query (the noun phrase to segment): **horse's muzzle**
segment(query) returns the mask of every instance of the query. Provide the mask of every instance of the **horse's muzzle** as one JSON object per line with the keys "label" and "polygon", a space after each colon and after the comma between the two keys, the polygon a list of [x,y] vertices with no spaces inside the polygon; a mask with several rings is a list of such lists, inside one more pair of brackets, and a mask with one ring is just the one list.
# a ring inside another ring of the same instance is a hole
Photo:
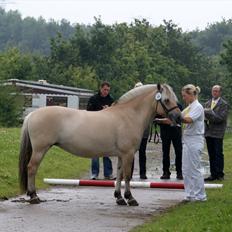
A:
{"label": "horse's muzzle", "polygon": [[180,126],[181,124],[181,113],[172,112],[171,111],[168,115],[169,118],[172,122],[171,126]]}

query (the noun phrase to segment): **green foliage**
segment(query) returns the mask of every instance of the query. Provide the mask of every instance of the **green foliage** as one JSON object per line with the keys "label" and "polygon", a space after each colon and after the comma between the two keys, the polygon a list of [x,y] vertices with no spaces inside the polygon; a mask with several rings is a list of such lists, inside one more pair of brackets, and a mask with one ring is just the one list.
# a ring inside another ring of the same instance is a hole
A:
{"label": "green foliage", "polygon": [[[101,22],[101,19],[96,18],[96,22],[93,26],[86,28],[77,25],[75,35],[67,40],[60,34],[51,41],[51,56],[48,57],[50,70],[49,79],[56,83],[69,84],[74,85],[81,82],[75,80],[77,76],[77,72],[81,72],[77,77],[85,78],[81,73],[89,73],[90,69],[94,74],[95,84],[90,86],[92,87],[101,81],[107,80],[113,83],[112,88],[112,93],[116,98],[133,87],[135,82],[140,81],[144,83],[149,83],[166,82],[172,85],[177,92],[180,92],[181,87],[185,84],[190,83],[198,84],[203,74],[206,80],[211,78],[205,71],[205,66],[210,70],[211,63],[193,46],[188,35],[182,33],[181,29],[170,21],[158,27],[153,27],[145,20],[136,20],[129,25],[124,23],[111,26],[105,25]],[[85,80],[80,81],[84,84]]]}
{"label": "green foliage", "polygon": [[0,126],[1,126],[9,127],[16,126],[19,124],[19,119],[21,118],[23,107],[23,100],[22,96],[20,96],[16,89],[13,87],[4,86],[0,86]]}
{"label": "green foliage", "polygon": [[47,22],[41,17],[37,20],[31,17],[27,17],[23,19],[21,15],[18,11],[6,11],[0,7],[0,51],[4,51],[6,49],[10,47],[16,47],[20,49],[20,51],[27,52],[43,54],[50,54],[50,38],[55,37],[58,32],[62,34],[65,38],[69,38],[74,33],[74,29],[69,22],[63,19],[59,24],[53,20]]}
{"label": "green foliage", "polygon": [[98,80],[96,75],[94,71],[90,66],[84,66],[83,68],[81,67],[73,67],[72,74],[72,85],[76,87],[89,89],[93,89],[95,90],[97,89],[99,84],[98,85]]}
{"label": "green foliage", "polygon": [[[0,198],[5,196],[9,197],[20,193],[19,185],[18,180],[18,159],[20,139],[20,128],[0,128],[0,151],[1,149],[0,158]],[[38,171],[38,175],[36,177],[36,184],[38,188],[44,188],[49,186],[43,183],[43,178],[78,178],[89,169],[89,159],[86,159],[73,156],[56,147],[50,149],[45,156]]]}
{"label": "green foliage", "polygon": [[32,64],[32,56],[28,54],[23,54],[16,48],[12,48],[2,53],[0,53],[0,78],[1,80],[14,79],[33,79]]}
{"label": "green foliage", "polygon": [[224,72],[223,85],[226,98],[229,100],[230,104],[232,104],[232,68],[232,40],[228,40],[227,43],[224,44],[225,51],[221,55],[221,63],[226,66],[228,73]]}
{"label": "green foliage", "polygon": [[[222,83],[226,99],[232,103],[230,73],[221,65],[218,53],[221,49],[222,43],[230,38],[232,25],[231,19],[210,25],[206,30],[199,32],[183,33],[181,29],[171,21],[166,21],[161,25],[154,27],[145,19],[136,19],[129,24],[124,23],[109,25],[102,24],[101,18],[95,18],[95,22],[92,26],[79,25],[71,26],[68,21],[62,20],[60,24],[53,21],[47,22],[42,18],[37,19],[29,18],[22,19],[18,12],[0,10],[0,49],[3,42],[2,49],[10,48],[0,54],[0,79],[6,79],[13,78],[33,80],[45,79],[50,83],[74,86],[96,90],[101,81],[106,80],[112,83],[112,93],[115,99],[133,87],[135,82],[141,81],[145,84],[149,83],[166,82],[172,86],[179,97],[182,86],[190,83],[200,86],[202,91],[200,96],[201,102],[210,98],[212,85]],[[214,51],[207,51],[202,48],[216,49]],[[25,52],[26,51],[33,51],[33,55]],[[47,46],[50,40],[50,46],[48,50]],[[47,54],[44,57],[38,54]],[[16,45],[17,49],[12,47]]]}
{"label": "green foliage", "polygon": [[232,39],[232,21],[231,19],[227,20],[223,19],[222,20],[221,22],[216,22],[208,25],[206,29],[201,31],[196,31],[190,32],[192,39],[193,43],[198,47],[200,48],[202,52],[210,56],[219,54],[223,49],[223,45],[227,40]]}

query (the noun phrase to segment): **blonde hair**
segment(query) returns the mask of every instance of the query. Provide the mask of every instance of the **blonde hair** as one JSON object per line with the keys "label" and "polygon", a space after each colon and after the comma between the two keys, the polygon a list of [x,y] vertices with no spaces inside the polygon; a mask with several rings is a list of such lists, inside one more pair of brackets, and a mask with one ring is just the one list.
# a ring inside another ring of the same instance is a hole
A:
{"label": "blonde hair", "polygon": [[182,91],[183,91],[190,95],[198,96],[198,94],[199,94],[201,90],[199,86],[195,86],[192,84],[187,84],[189,85],[185,85],[182,89]]}

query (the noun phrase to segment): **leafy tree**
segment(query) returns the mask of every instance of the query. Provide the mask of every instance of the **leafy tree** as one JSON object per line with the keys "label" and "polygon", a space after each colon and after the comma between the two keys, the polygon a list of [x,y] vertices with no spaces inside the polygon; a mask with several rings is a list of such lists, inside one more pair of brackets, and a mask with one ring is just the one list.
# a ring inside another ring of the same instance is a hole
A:
{"label": "leafy tree", "polygon": [[97,90],[99,85],[99,81],[94,70],[91,67],[87,66],[83,66],[85,67],[73,67],[72,74],[73,86],[80,88],[83,88]]}
{"label": "leafy tree", "polygon": [[200,48],[202,52],[210,56],[219,54],[223,49],[223,43],[232,38],[232,19],[227,20],[223,19],[222,20],[221,22],[216,22],[208,25],[206,29],[201,31],[197,30],[189,33],[191,35],[193,43],[198,47]]}
{"label": "leafy tree", "polygon": [[34,79],[32,73],[32,56],[28,54],[23,54],[16,48],[12,48],[3,53],[0,53],[0,79],[4,80],[9,79]]}
{"label": "leafy tree", "polygon": [[57,33],[61,33],[65,38],[70,38],[74,33],[75,29],[68,21],[63,19],[60,23],[51,20],[48,22],[41,17],[37,19],[31,17],[27,17],[23,19],[21,15],[18,11],[6,11],[0,7],[0,52],[11,47],[16,47],[20,49],[20,51],[26,52],[30,52],[38,54],[48,55],[50,52],[50,39],[55,37]]}
{"label": "leafy tree", "polygon": [[225,43],[224,45],[225,51],[221,55],[221,63],[226,66],[227,70],[228,70],[228,74],[226,75],[225,73],[223,85],[225,87],[224,91],[226,96],[230,103],[232,103],[232,40],[230,40]]}
{"label": "leafy tree", "polygon": [[7,127],[13,126],[17,126],[22,115],[23,107],[23,97],[19,95],[18,91],[13,87],[6,86],[2,85],[0,85],[0,126]]}

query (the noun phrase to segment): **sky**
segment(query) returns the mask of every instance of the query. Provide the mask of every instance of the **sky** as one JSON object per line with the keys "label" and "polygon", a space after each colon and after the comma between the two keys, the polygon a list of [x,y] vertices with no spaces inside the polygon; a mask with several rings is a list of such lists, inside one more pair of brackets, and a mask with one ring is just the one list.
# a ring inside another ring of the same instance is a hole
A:
{"label": "sky", "polygon": [[210,24],[221,21],[223,18],[227,20],[232,18],[232,0],[0,0],[0,5],[5,8],[6,11],[11,10],[18,10],[21,14],[23,18],[28,16],[37,18],[40,16],[47,20],[53,19],[56,21],[60,21],[61,19],[65,19],[72,23],[91,24],[95,22],[93,17],[101,17],[102,22],[105,24],[111,24],[125,22],[129,23],[133,22],[134,18],[142,19],[144,18],[148,20],[152,25],[157,26],[162,24],[163,20],[171,20],[185,31],[191,31],[197,29],[202,30]]}

